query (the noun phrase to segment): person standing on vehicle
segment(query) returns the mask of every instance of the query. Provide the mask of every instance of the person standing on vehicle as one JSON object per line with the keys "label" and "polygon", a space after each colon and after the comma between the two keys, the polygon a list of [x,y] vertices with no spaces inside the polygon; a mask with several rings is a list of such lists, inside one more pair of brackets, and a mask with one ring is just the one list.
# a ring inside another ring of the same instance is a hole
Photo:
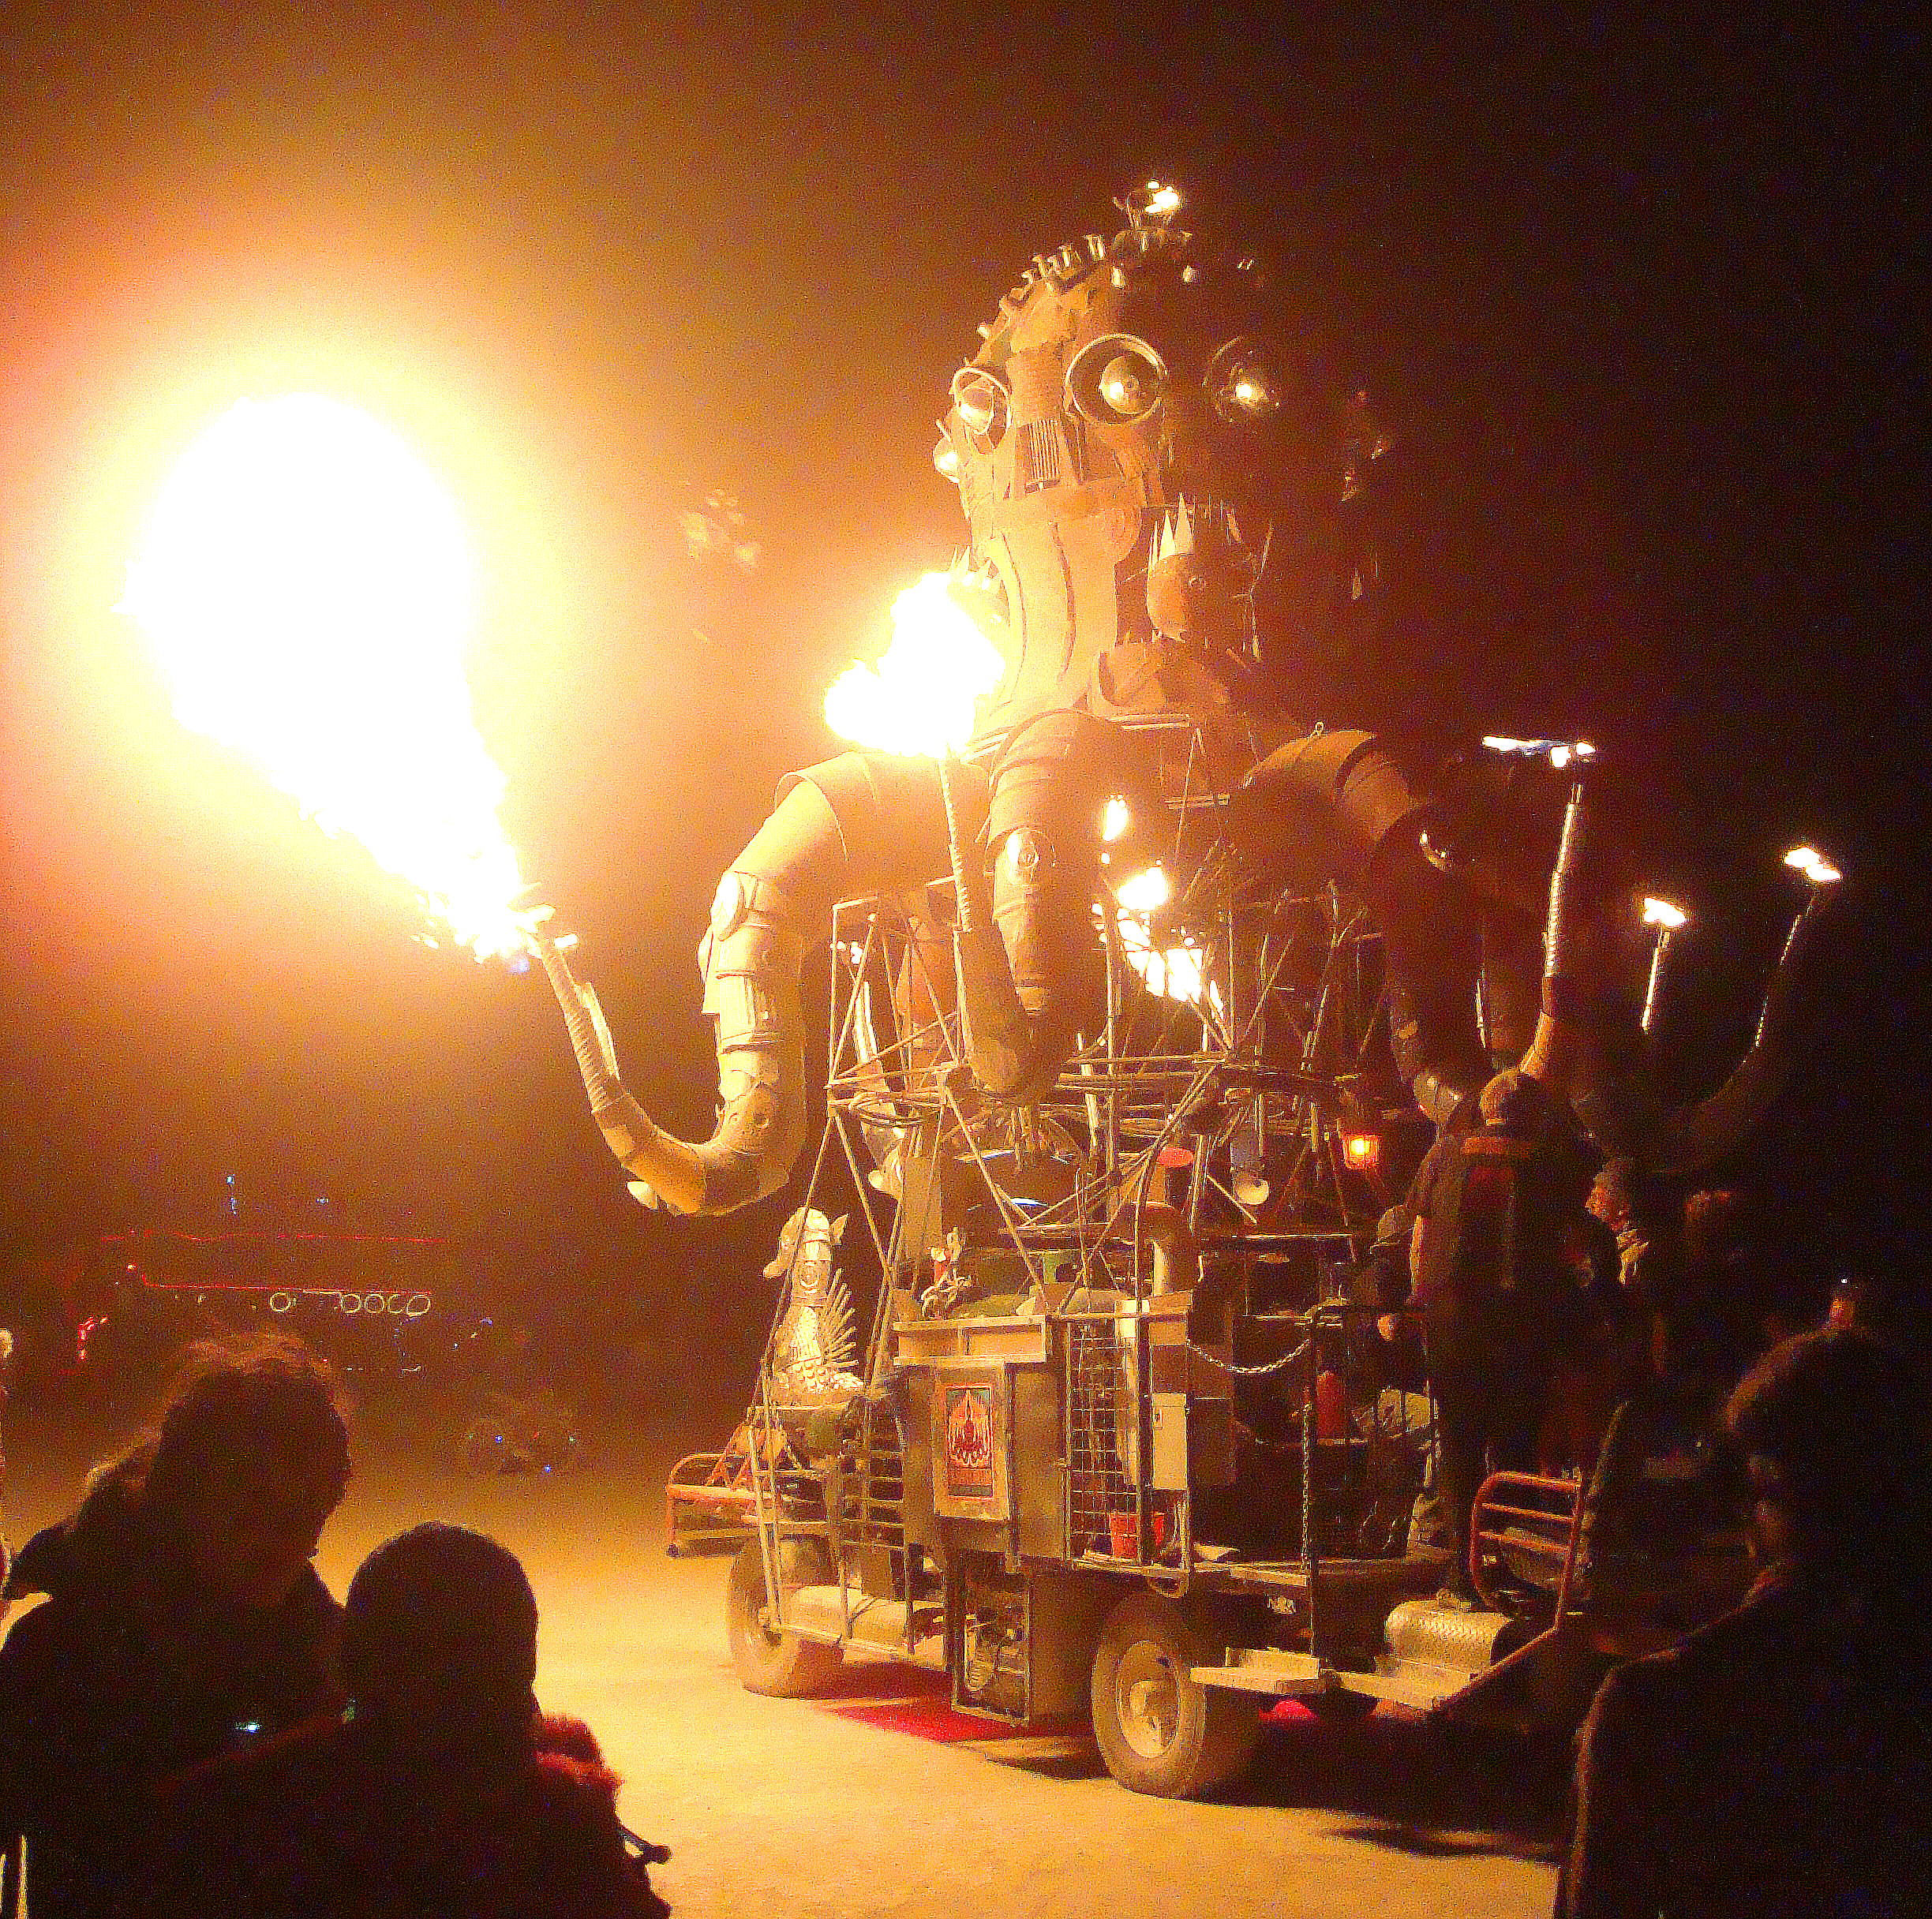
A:
{"label": "person standing on vehicle", "polygon": [[1556,1361],[1576,1341],[1585,1313],[1584,1298],[1571,1270],[1566,1233],[1582,1215],[1590,1175],[1579,1146],[1537,1080],[1512,1069],[1496,1075],[1480,1096],[1478,1124],[1466,1134],[1447,1133],[1430,1151],[1412,1188],[1415,1284],[1410,1305],[1421,1312],[1429,1373],[1438,1406],[1439,1485],[1452,1547],[1447,1589],[1458,1600],[1475,1597],[1468,1555],[1473,1502],[1492,1453],[1496,1465],[1531,1468]]}
{"label": "person standing on vehicle", "polygon": [[1922,1381],[1904,1357],[1860,1330],[1841,1328],[1798,1335],[1762,1359],[1729,1399],[1724,1424],[1748,1460],[1762,1574],[1745,1603],[1668,1652],[1622,1666],[1601,1688],[1578,1741],[1571,1833],[1555,1902],[1559,1919],[1709,1919],[1742,1913],[1770,1919],[1825,1915],[1893,1919],[1925,1912],[1932,1873],[1932,1554],[1926,1520],[1932,1483]]}

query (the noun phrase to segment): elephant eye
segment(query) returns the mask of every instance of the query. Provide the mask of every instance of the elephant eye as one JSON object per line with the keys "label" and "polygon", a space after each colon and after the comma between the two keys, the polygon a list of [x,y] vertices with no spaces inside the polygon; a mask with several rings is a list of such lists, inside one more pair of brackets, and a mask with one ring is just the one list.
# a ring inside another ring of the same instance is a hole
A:
{"label": "elephant eye", "polygon": [[1009,412],[1009,398],[1007,388],[998,375],[986,368],[967,365],[954,376],[951,387],[953,402],[961,421],[981,451],[990,451],[1005,435]]}
{"label": "elephant eye", "polygon": [[1151,410],[1158,395],[1158,382],[1147,363],[1136,354],[1125,351],[1111,358],[1103,370],[1099,384],[1099,396],[1109,410],[1124,419],[1138,418]]}
{"label": "elephant eye", "polygon": [[1144,341],[1127,335],[1111,335],[1094,340],[1078,352],[1068,366],[1065,394],[1069,407],[1093,425],[1105,426],[1130,425],[1148,418],[1160,404],[1167,385],[1167,371],[1159,354]]}
{"label": "elephant eye", "polygon": [[1279,411],[1284,398],[1284,383],[1271,356],[1263,343],[1250,339],[1238,339],[1222,347],[1210,362],[1206,378],[1207,388],[1216,410],[1230,423],[1258,422]]}

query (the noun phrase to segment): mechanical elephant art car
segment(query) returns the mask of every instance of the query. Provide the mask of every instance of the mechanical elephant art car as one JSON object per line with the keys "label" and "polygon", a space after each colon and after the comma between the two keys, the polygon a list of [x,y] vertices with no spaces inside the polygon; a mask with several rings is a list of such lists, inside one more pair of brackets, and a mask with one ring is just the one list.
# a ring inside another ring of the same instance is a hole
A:
{"label": "mechanical elephant art car", "polygon": [[[1232,1777],[1254,1748],[1260,1708],[1290,1696],[1338,1716],[1383,1700],[1522,1726],[1574,1716],[1606,1659],[1722,1606],[1737,1588],[1739,1536],[1698,1468],[1660,1472],[1640,1418],[1587,1423],[1567,1456],[1514,1463],[1476,1489],[1466,1536],[1430,1530],[1438,1424],[1428,1380],[1400,1375],[1415,1312],[1360,1290],[1378,1223],[1433,1141],[1483,1133],[1503,1087],[1540,1115],[1488,1213],[1466,1204],[1447,1255],[1507,1292],[1530,1258],[1526,1180],[1552,1154],[1587,1168],[1612,1155],[1683,1179],[1735,1154],[1777,1102],[1812,1012],[1807,962],[1831,892],[1813,886],[1746,1057],[1706,1099],[1663,1101],[1643,1012],[1657,939],[1634,864],[1601,824],[1586,743],[1500,740],[1419,767],[1367,733],[1289,716],[1279,660],[1372,593],[1377,559],[1359,512],[1386,445],[1363,398],[1328,393],[1276,327],[1254,262],[1185,231],[1173,190],[1148,186],[1122,201],[1125,226],[1035,256],[951,382],[934,463],[960,488],[970,547],[900,609],[915,686],[949,697],[945,713],[898,712],[889,674],[828,711],[859,748],[785,780],[775,809],[721,883],[700,959],[718,1047],[720,1118],[706,1142],[665,1133],[625,1090],[597,1001],[556,944],[541,945],[598,1124],[641,1199],[687,1215],[736,1210],[785,1188],[809,1137],[799,967],[810,941],[832,953],[826,1124],[811,1179],[766,1270],[782,1292],[747,1415],[724,1450],[683,1462],[668,1488],[673,1550],[735,1544],[727,1623],[744,1683],[769,1693],[812,1692],[848,1648],[945,1669],[958,1708],[1020,1723],[1088,1712],[1110,1769],[1136,1790],[1187,1795]],[[857,1221],[827,1216],[826,1169],[842,1162],[859,1194]],[[876,1283],[864,1326],[837,1265],[841,1236]]]}

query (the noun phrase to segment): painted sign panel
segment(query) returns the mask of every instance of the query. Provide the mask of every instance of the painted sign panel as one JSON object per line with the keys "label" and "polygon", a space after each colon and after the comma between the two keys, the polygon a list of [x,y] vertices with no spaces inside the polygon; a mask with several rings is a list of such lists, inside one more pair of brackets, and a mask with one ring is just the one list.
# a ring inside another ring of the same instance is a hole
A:
{"label": "painted sign panel", "polygon": [[991,1498],[994,1491],[995,1435],[993,1395],[989,1387],[978,1384],[945,1385],[942,1409],[945,1489],[949,1498]]}

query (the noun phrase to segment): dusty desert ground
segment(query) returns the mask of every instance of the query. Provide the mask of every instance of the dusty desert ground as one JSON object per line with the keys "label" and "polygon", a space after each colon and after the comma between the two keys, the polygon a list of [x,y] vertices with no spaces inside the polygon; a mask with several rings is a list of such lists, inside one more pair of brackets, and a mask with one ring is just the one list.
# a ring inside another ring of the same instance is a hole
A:
{"label": "dusty desert ground", "polygon": [[[610,1427],[587,1434],[581,1468],[552,1478],[478,1478],[459,1463],[457,1420],[419,1411],[363,1420],[354,1487],[324,1537],[319,1568],[339,1593],[362,1555],[383,1537],[425,1517],[466,1523],[500,1537],[523,1558],[542,1609],[539,1692],[546,1706],[586,1718],[626,1781],[620,1809],[631,1827],[674,1850],[654,1877],[679,1913],[698,1919],[773,1915],[1159,1914],[1527,1915],[1549,1911],[1556,1816],[1549,1797],[1526,1791],[1506,1752],[1448,1752],[1421,1723],[1381,1712],[1358,1729],[1324,1727],[1285,1709],[1270,1726],[1253,1775],[1219,1804],[1178,1804],[1131,1796],[1111,1782],[1088,1738],[990,1737],[985,1723],[951,1715],[940,1681],[886,1663],[849,1666],[838,1696],[811,1704],[763,1700],[742,1691],[730,1666],[721,1619],[724,1559],[668,1560],[663,1551],[662,1480],[675,1455],[722,1434]],[[5,1520],[13,1543],[72,1504],[85,1464],[117,1437],[114,1417],[77,1420],[16,1406],[9,1413]]]}

